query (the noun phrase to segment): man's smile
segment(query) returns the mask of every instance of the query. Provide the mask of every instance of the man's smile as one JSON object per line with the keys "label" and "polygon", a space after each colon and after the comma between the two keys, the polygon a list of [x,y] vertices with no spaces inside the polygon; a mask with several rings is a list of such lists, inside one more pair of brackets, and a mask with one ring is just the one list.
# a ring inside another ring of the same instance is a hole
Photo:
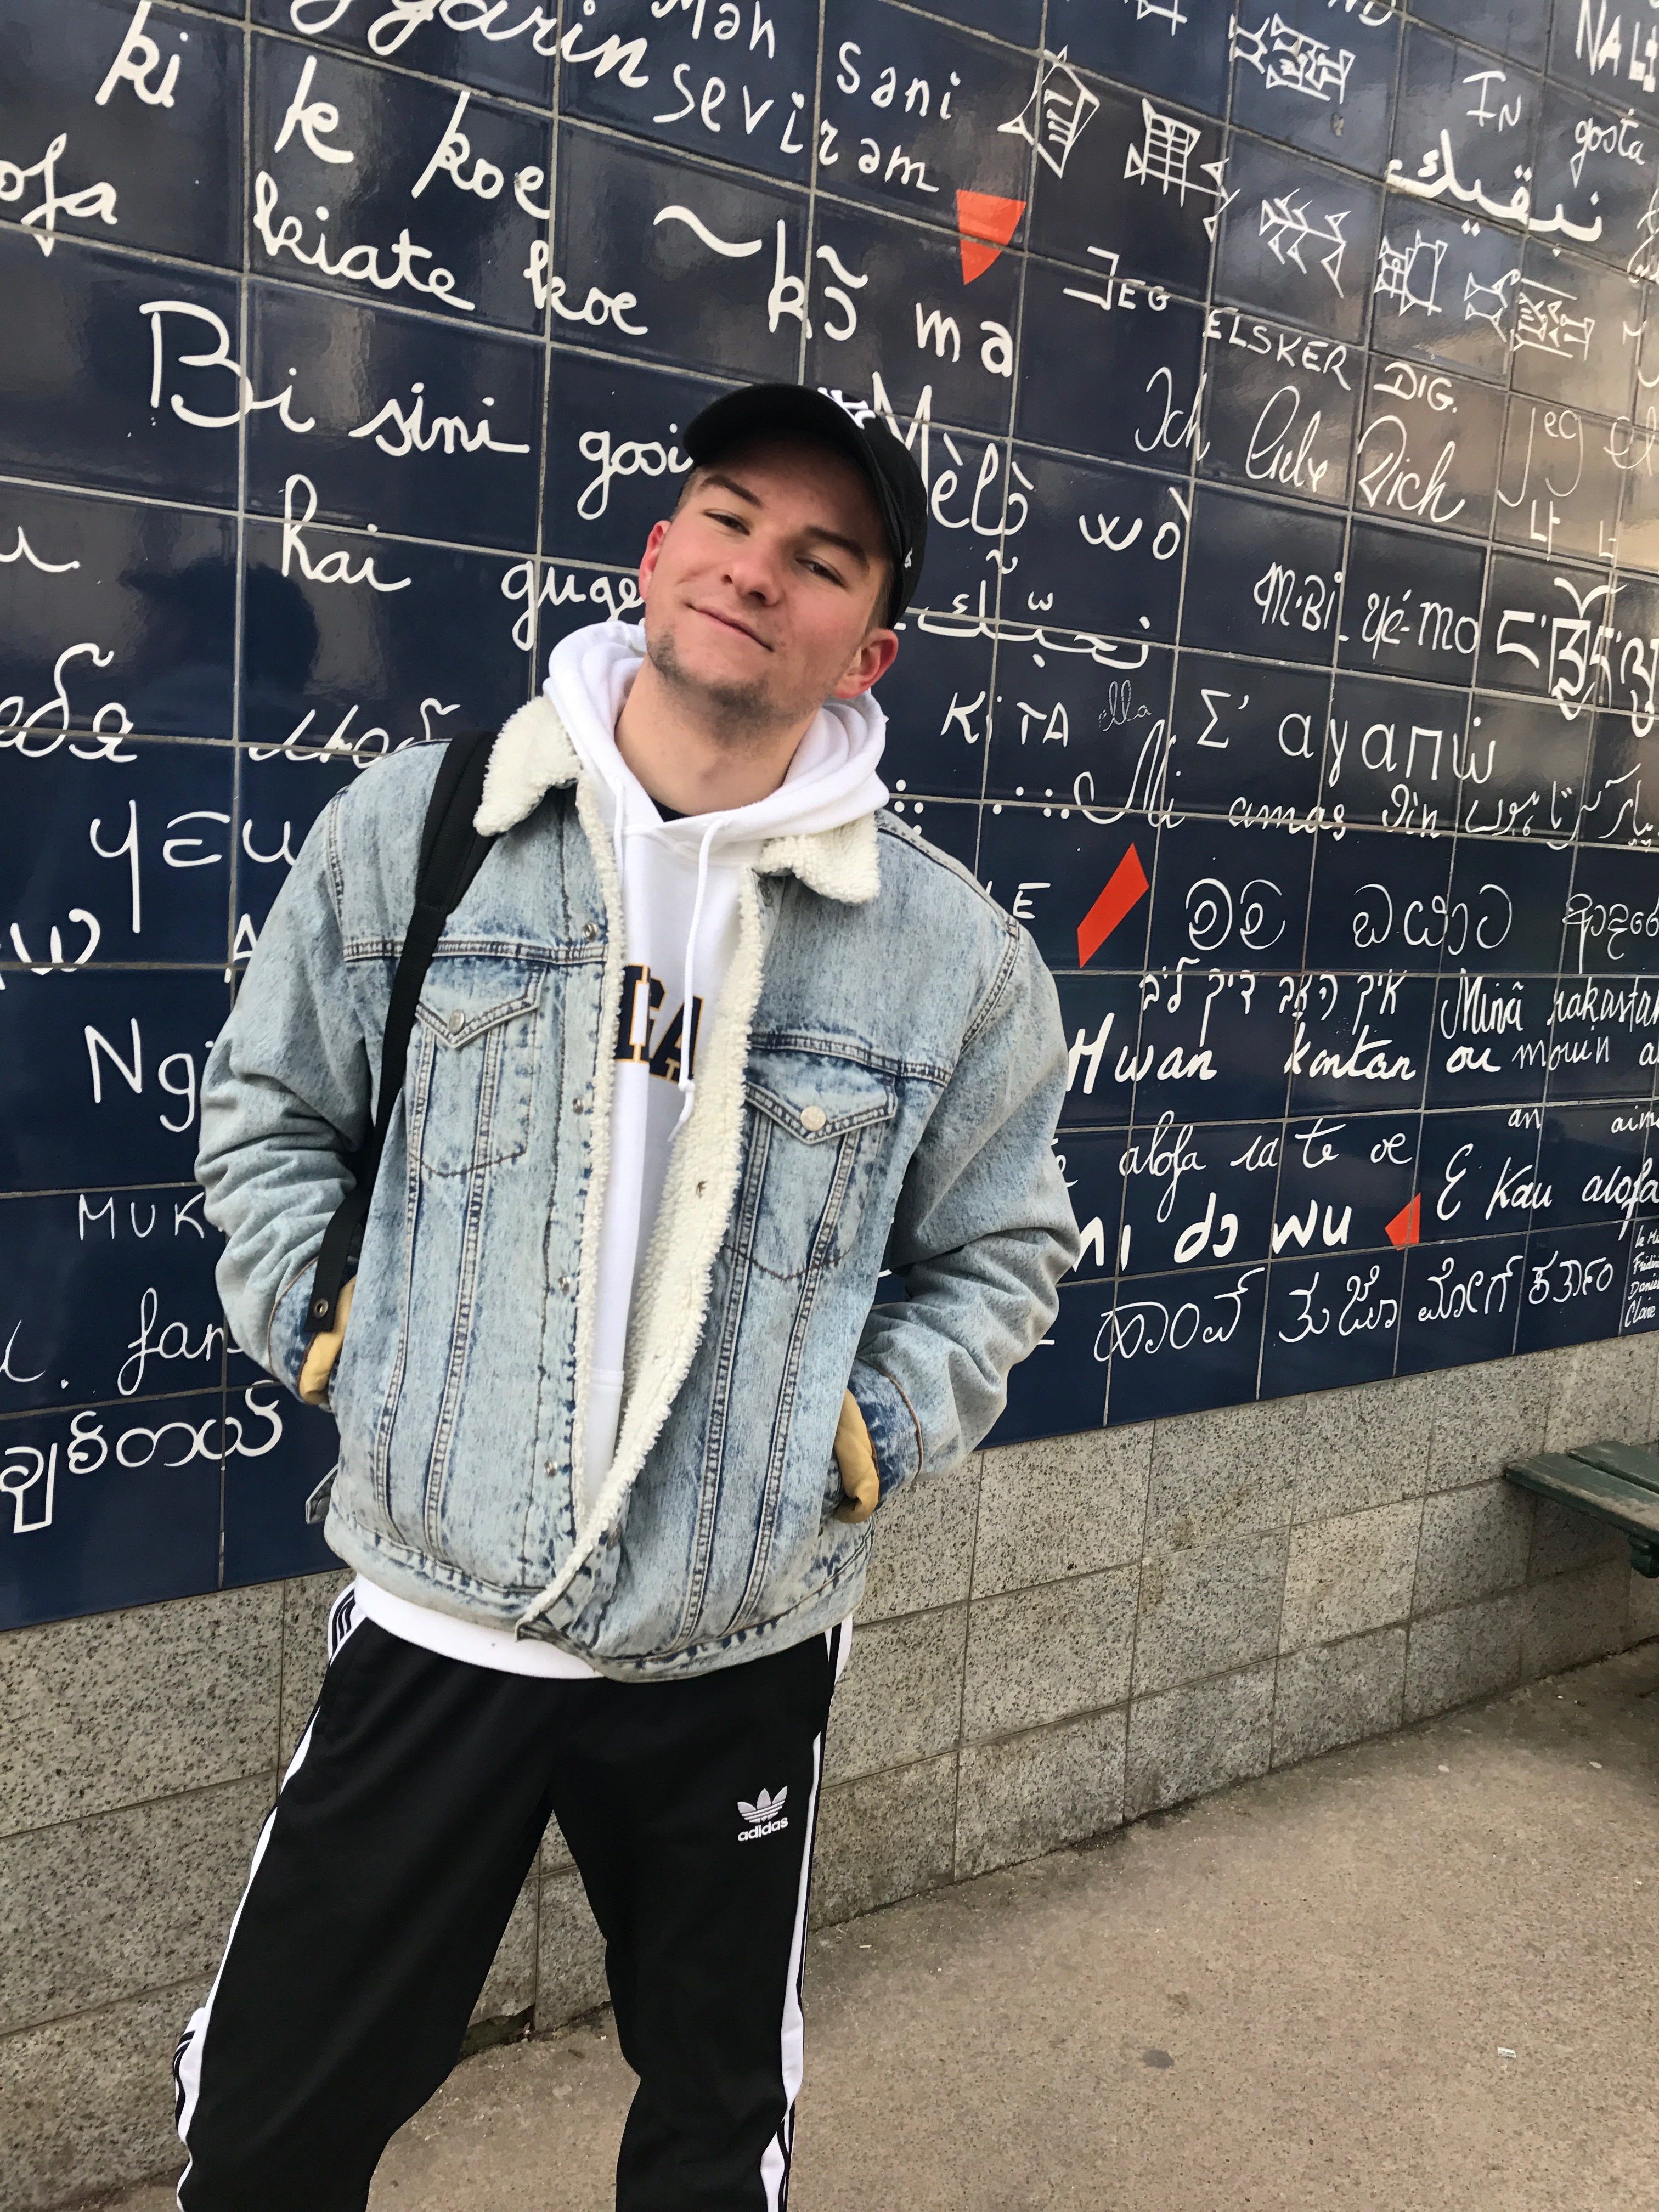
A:
{"label": "man's smile", "polygon": [[732,618],[724,617],[710,610],[696,608],[694,610],[718,625],[743,635],[769,651],[773,648],[750,629]]}

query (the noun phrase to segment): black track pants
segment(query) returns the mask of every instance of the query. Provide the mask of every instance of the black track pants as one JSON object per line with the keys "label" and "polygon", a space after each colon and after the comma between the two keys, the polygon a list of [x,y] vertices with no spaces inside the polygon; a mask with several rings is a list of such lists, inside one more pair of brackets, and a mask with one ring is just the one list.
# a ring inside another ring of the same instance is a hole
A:
{"label": "black track pants", "polygon": [[[623,2054],[640,2078],[617,2160],[618,2212],[774,2212],[785,2205],[802,2054],[800,1986],[809,1873],[826,1724],[845,1625],[781,1651],[690,1680],[628,1684],[517,1676],[426,1652],[362,1618],[346,1593],[330,1616],[330,1661],[316,1705],[262,1831],[213,1990],[188,2024],[174,2061],[179,2131],[191,2157],[178,2192],[183,2212],[362,2212],[385,2143],[444,2081],[550,1814],[563,1829],[606,1944],[606,1966]],[[548,2180],[556,2182],[560,2146],[549,2142]]]}

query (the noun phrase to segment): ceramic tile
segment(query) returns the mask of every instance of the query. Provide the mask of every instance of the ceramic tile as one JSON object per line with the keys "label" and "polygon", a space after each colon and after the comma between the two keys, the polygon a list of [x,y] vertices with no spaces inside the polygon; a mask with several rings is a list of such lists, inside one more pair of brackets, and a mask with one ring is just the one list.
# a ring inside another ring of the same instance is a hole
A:
{"label": "ceramic tile", "polygon": [[[511,7],[503,20],[483,11],[340,8],[332,0],[294,19],[292,0],[254,0],[250,12],[255,21],[283,31],[302,30],[308,40],[361,58],[386,59],[409,70],[503,93],[538,107],[547,108],[553,98],[559,30],[556,16],[534,7]],[[572,42],[573,55],[596,66],[606,50],[604,40]]]}
{"label": "ceramic tile", "polygon": [[198,1142],[197,1088],[204,1060],[229,1009],[223,970],[119,969],[85,970],[71,984],[64,975],[12,969],[0,994],[0,1190],[72,1189],[150,1182],[191,1182]]}
{"label": "ceramic tile", "polygon": [[1224,106],[1228,80],[1230,0],[1148,0],[1146,8],[1100,9],[1089,0],[1049,0],[1048,23],[1050,46],[1063,46],[1081,66],[1102,70],[1160,99],[1219,114]]}
{"label": "ceramic tile", "polygon": [[[0,763],[0,869],[12,893],[7,956],[38,973],[53,965],[223,963],[233,854],[234,751],[228,746],[133,740],[118,746],[119,759],[54,758],[43,765],[19,752]],[[99,741],[89,738],[79,750],[93,753]]]}
{"label": "ceramic tile", "polygon": [[0,1423],[0,1468],[3,1468],[8,1545],[0,1555],[0,1627],[9,1628],[214,1590],[218,1583],[220,1499],[224,1438],[223,1401],[217,1389],[186,1396],[163,1396],[67,1413],[22,1414]]}
{"label": "ceramic tile", "polygon": [[[1394,11],[1347,11],[1339,26],[1319,0],[1285,0],[1271,12],[1252,9],[1235,16],[1231,35],[1234,70],[1232,118],[1235,125],[1262,132],[1371,175],[1380,173],[1387,158],[1401,25]],[[1253,14],[1260,17],[1258,28],[1248,28]]]}
{"label": "ceramic tile", "polygon": [[[250,286],[250,374],[257,392],[287,396],[289,405],[252,415],[249,430],[249,505],[269,516],[351,525],[405,536],[438,536],[521,553],[533,550],[543,406],[542,349],[524,340],[312,291],[261,283]],[[303,474],[317,493],[315,509],[295,476]],[[403,573],[386,561],[376,568],[389,582]],[[180,378],[198,378],[205,372],[185,367]],[[183,342],[200,345],[193,327]]]}
{"label": "ceramic tile", "polygon": [[816,58],[816,21],[811,10],[772,8],[744,23],[717,10],[663,9],[648,0],[623,0],[583,29],[586,35],[566,39],[560,95],[562,111],[690,153],[805,184],[811,167],[812,121],[811,87]]}
{"label": "ceramic tile", "polygon": [[[1231,198],[1221,217],[1214,276],[1215,296],[1222,301],[1285,320],[1352,345],[1361,336],[1383,212],[1383,195],[1377,185],[1291,149],[1240,133],[1231,140],[1225,176]],[[1324,103],[1318,103],[1313,127],[1328,135],[1334,118]],[[1287,111],[1286,87],[1261,94]],[[1328,149],[1334,152],[1339,142],[1330,136]]]}
{"label": "ceramic tile", "polygon": [[1413,0],[1413,13],[1422,20],[1459,33],[1504,56],[1540,68],[1546,60],[1550,26],[1550,11],[1533,0]]}
{"label": "ceramic tile", "polygon": [[939,222],[954,222],[957,193],[967,190],[1006,204],[1029,201],[1033,140],[1052,143],[1054,102],[1079,100],[1071,70],[1017,52],[878,0],[828,0],[823,20],[817,177],[820,188]]}
{"label": "ceramic tile", "polygon": [[1354,471],[1356,495],[1364,512],[1387,519],[1403,518],[1484,540],[1491,526],[1505,418],[1504,394],[1492,386],[1416,361],[1372,354],[1366,367],[1364,423]]}
{"label": "ceramic tile", "polygon": [[[54,767],[35,781],[74,774],[76,761],[118,770],[143,757],[142,747],[125,742],[125,734],[228,739],[233,736],[235,600],[234,526],[228,517],[9,484],[0,490],[0,531],[12,549],[0,586],[4,642],[0,651],[0,717],[30,732],[16,747],[18,762],[52,762]],[[135,779],[117,775],[102,779],[109,787]]]}
{"label": "ceramic tile", "polygon": [[223,1241],[203,1217],[203,1192],[191,1185],[168,1185],[115,1190],[88,1189],[0,1202],[0,1277],[35,1286],[34,1310],[11,1329],[6,1370],[7,1413],[143,1397],[182,1383],[217,1388],[226,1337],[213,1270]]}

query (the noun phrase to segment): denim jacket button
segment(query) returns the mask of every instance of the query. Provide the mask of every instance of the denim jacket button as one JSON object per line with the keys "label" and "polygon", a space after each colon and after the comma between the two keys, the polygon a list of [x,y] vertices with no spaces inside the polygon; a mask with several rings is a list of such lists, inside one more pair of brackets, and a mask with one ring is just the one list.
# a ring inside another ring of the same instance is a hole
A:
{"label": "denim jacket button", "polygon": [[586,1102],[584,1097],[580,1094],[577,1094],[572,1099],[572,1112],[578,1114],[583,1113],[586,1109]]}
{"label": "denim jacket button", "polygon": [[823,1109],[813,1103],[802,1109],[799,1116],[802,1125],[809,1130],[817,1131],[823,1127],[828,1117]]}
{"label": "denim jacket button", "polygon": [[448,1029],[452,1034],[458,1034],[465,1025],[465,1017],[463,1010],[456,1009],[452,1011],[448,1018]]}
{"label": "denim jacket button", "polygon": [[583,924],[582,934],[585,940],[591,941],[596,938],[598,933],[597,925],[590,920]]}

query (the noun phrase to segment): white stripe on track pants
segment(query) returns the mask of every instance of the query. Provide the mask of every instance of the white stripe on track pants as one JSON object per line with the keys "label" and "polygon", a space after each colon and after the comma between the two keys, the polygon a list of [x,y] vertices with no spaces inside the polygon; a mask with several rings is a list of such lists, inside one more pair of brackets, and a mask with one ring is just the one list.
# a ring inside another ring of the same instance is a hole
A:
{"label": "white stripe on track pants", "polygon": [[[330,1662],[316,1705],[264,1826],[211,1992],[188,2023],[174,2060],[179,2127],[191,2159],[178,2190],[182,2212],[362,2212],[384,2145],[444,2081],[550,1815],[563,1829],[606,1944],[606,1972],[623,2056],[640,2078],[617,2160],[617,2212],[783,2212],[803,2053],[800,1986],[810,1868],[829,1710],[848,1624],[774,1653],[690,1680],[632,1684],[520,1676],[434,1655],[388,1633],[342,1598],[330,1619]],[[558,2174],[559,2144],[549,2142],[548,2179]]]}

